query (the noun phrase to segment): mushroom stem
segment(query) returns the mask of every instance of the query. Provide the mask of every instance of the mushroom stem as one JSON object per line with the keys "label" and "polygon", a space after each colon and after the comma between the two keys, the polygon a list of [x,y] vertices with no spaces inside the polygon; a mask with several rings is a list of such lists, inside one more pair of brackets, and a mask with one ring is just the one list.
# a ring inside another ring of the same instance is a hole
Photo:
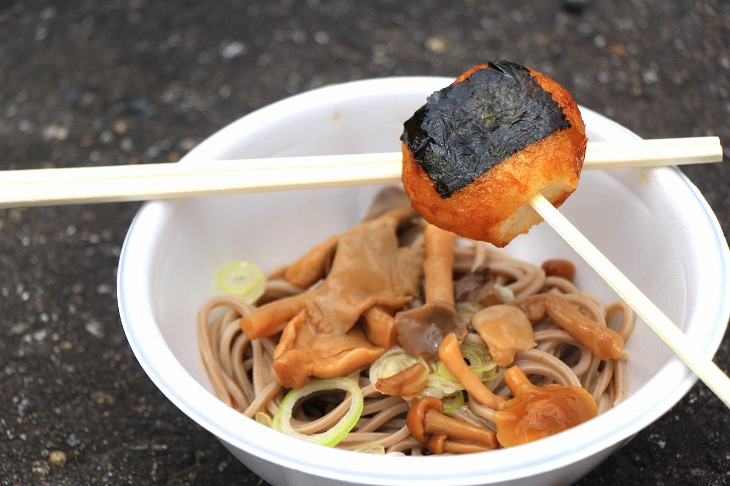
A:
{"label": "mushroom stem", "polygon": [[427,225],[424,231],[425,256],[424,265],[425,299],[426,303],[444,302],[454,305],[453,268],[454,257],[453,246],[453,234],[432,225]]}
{"label": "mushroom stem", "polygon": [[438,350],[439,357],[447,368],[459,381],[464,387],[471,397],[478,401],[478,402],[495,410],[501,410],[507,400],[503,397],[496,395],[484,385],[468,366],[465,361],[460,349],[458,340],[454,333],[450,333],[443,340]]}
{"label": "mushroom stem", "polygon": [[531,321],[535,321],[543,319],[547,316],[558,326],[569,333],[572,337],[582,344],[603,360],[616,359],[620,356],[625,342],[618,333],[609,328],[589,319],[582,314],[567,301],[551,294],[538,294],[512,304],[523,310]]}
{"label": "mushroom stem", "polygon": [[445,434],[449,439],[482,444],[490,446],[493,449],[499,447],[495,433],[490,429],[473,425],[447,416],[431,408],[426,414],[425,419],[425,432],[431,434]]}
{"label": "mushroom stem", "polygon": [[[432,442],[433,449],[444,451],[445,447],[455,451],[459,449],[470,452],[495,449],[499,447],[495,432],[490,429],[473,425],[447,416],[443,414],[443,402],[435,397],[426,396],[418,400],[410,409],[407,416],[407,425],[412,435],[420,442],[428,445],[431,436],[436,436]],[[473,444],[479,448],[450,444],[456,441]],[[449,445],[445,444],[448,438]]]}
{"label": "mushroom stem", "polygon": [[429,451],[435,454],[449,453],[456,454],[483,452],[494,449],[480,444],[449,440],[445,434],[434,434],[428,438],[426,445]]}

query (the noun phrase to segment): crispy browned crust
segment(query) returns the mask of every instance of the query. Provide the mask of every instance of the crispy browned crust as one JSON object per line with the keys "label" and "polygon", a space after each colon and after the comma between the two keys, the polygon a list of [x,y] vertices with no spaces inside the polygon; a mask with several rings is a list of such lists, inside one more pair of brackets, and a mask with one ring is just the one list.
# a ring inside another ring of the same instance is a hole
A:
{"label": "crispy browned crust", "polygon": [[[586,145],[585,127],[578,107],[569,92],[552,79],[531,69],[531,74],[562,108],[571,125],[568,129],[556,131],[547,137],[530,145],[495,166],[470,184],[447,198],[443,198],[435,191],[434,184],[418,163],[406,145],[402,144],[403,160],[402,179],[404,188],[414,209],[428,222],[464,237],[490,242],[499,247],[505,246],[515,237],[526,232],[542,219],[526,202],[540,190],[556,207],[563,203],[577,187],[585,155]],[[474,67],[457,78],[454,83],[461,82],[474,72],[488,66],[483,65]]]}

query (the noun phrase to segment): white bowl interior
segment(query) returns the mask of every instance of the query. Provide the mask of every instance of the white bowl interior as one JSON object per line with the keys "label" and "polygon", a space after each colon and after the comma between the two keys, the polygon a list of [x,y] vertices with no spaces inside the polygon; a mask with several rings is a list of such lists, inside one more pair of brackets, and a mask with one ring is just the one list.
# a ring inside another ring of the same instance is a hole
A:
{"label": "white bowl interior", "polygon": [[[631,397],[617,408],[582,426],[530,445],[483,454],[478,461],[462,457],[412,458],[357,456],[295,441],[240,416],[213,396],[199,357],[194,327],[197,309],[214,293],[215,273],[220,266],[232,260],[248,259],[266,269],[291,261],[312,245],[360,220],[378,187],[363,187],[192,198],[146,204],[135,219],[124,246],[119,269],[119,305],[126,334],[142,366],[161,390],[185,413],[216,435],[253,470],[273,484],[338,484],[342,482],[371,484],[495,484],[499,482],[529,484],[529,476],[543,484],[572,482],[591,469],[630,437],[664,413],[687,392],[696,379],[648,327],[640,322],[626,348],[632,353],[628,370]],[[718,349],[730,312],[727,301],[728,246],[715,217],[695,187],[675,168],[584,171],[579,189],[560,210],[687,334],[692,343],[709,357]],[[181,163],[233,158],[398,151],[402,124],[424,101],[429,94],[451,82],[445,78],[392,78],[349,83],[320,89],[279,102],[238,120],[199,145]],[[536,264],[551,257],[569,258],[579,266],[577,284],[609,301],[618,297],[547,224],[542,224],[509,245],[505,252]],[[590,141],[629,140],[637,136],[602,116],[582,108]]]}

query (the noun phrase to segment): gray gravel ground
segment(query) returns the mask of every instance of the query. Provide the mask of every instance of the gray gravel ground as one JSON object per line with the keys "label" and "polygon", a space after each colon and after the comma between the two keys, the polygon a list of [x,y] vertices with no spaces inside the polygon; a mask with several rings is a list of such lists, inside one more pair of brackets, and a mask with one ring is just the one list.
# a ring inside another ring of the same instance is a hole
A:
{"label": "gray gravel ground", "polygon": [[[310,88],[357,79],[397,75],[455,75],[485,60],[507,59],[532,67],[559,80],[581,104],[609,116],[644,137],[716,135],[730,148],[730,2],[677,0],[493,1],[399,1],[309,0],[160,2],[137,0],[59,2],[0,0],[0,169],[131,164],[177,160],[203,138],[256,108]],[[256,476],[232,458],[216,440],[181,413],[153,386],[136,361],[122,332],[115,301],[115,274],[122,241],[139,203],[0,210],[0,484],[263,484]],[[730,412],[702,385],[696,385],[680,403],[578,484],[585,485],[640,484],[672,485],[679,484],[720,485],[730,482]],[[730,228],[730,170],[726,163],[684,168],[714,209],[726,234]],[[730,367],[730,342],[726,336],[715,360],[727,372]]]}

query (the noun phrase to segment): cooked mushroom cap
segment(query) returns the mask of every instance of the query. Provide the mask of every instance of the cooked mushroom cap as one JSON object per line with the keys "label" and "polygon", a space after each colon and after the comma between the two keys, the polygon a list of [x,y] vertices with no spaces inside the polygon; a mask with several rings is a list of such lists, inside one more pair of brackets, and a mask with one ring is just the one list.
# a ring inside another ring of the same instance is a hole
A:
{"label": "cooked mushroom cap", "polygon": [[426,423],[426,416],[429,410],[435,410],[442,415],[443,411],[443,402],[435,397],[426,396],[418,400],[415,404],[411,406],[407,415],[407,426],[412,436],[420,442],[425,444],[427,440]]}

